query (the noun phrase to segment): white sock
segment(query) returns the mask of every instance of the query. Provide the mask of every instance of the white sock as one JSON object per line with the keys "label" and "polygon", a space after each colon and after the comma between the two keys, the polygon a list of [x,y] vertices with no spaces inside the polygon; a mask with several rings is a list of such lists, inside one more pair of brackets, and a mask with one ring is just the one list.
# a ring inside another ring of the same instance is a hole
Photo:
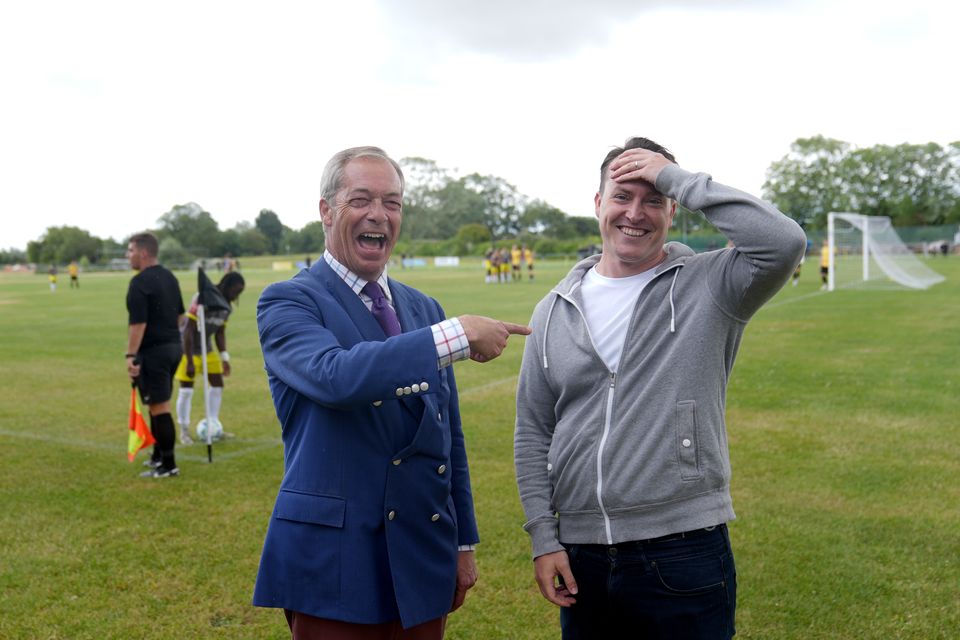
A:
{"label": "white sock", "polygon": [[180,386],[176,404],[177,419],[182,431],[188,431],[190,424],[191,405],[194,392],[193,387],[184,387]]}
{"label": "white sock", "polygon": [[223,387],[209,387],[209,418],[216,420],[219,420],[219,414],[222,402]]}

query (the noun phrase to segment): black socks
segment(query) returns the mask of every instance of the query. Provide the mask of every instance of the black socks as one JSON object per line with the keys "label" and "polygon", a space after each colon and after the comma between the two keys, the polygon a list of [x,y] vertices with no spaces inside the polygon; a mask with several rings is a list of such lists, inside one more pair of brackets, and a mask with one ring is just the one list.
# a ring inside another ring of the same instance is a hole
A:
{"label": "black socks", "polygon": [[162,466],[166,469],[172,469],[176,467],[174,453],[176,434],[174,422],[170,412],[151,416],[151,430],[156,442],[154,448],[153,459],[157,459],[157,454],[159,451],[159,457],[162,462]]}

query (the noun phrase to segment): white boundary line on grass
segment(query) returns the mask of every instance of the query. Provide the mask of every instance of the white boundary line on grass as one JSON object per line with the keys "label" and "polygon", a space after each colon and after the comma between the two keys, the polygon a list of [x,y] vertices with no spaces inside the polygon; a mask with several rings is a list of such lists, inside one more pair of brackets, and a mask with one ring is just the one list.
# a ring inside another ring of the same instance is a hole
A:
{"label": "white boundary line on grass", "polygon": [[[109,452],[122,456],[126,455],[122,434],[116,445],[95,441],[34,432],[0,428],[0,437],[4,436],[53,444]],[[215,447],[213,457],[215,462],[219,460],[231,460],[282,445],[282,440],[278,438],[250,440],[250,446],[230,451],[218,451]],[[177,445],[176,455],[179,459],[191,462],[205,462],[207,458],[203,442],[195,442],[193,446]],[[518,376],[514,375],[508,378],[503,378],[477,386],[464,389],[459,392],[459,398],[480,393],[508,384],[515,384]],[[197,453],[193,453],[195,446]]]}
{"label": "white boundary line on grass", "polygon": [[809,293],[794,297],[784,299],[776,302],[768,303],[762,306],[761,310],[770,308],[774,308],[785,305],[790,303],[799,301],[826,294],[828,292],[823,290],[819,290]]}
{"label": "white boundary line on grass", "polygon": [[[25,431],[18,431],[0,428],[0,435],[52,444],[111,452],[124,457],[126,453],[122,440],[116,445],[111,445],[95,441],[71,438]],[[214,461],[238,458],[261,450],[270,449],[282,444],[280,438],[272,438],[265,440],[261,439],[249,441],[252,445],[245,448],[232,451],[220,451],[214,450]],[[189,447],[182,445],[177,446],[177,458],[193,462],[205,462],[207,458],[204,443],[196,443]],[[201,453],[188,453],[195,445]]]}

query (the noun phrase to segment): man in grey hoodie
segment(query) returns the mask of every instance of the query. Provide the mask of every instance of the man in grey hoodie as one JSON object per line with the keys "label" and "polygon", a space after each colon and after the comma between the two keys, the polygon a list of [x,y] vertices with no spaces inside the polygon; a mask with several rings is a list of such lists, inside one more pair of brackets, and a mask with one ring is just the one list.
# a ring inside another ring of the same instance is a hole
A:
{"label": "man in grey hoodie", "polygon": [[[807,243],[800,227],[769,204],[745,193],[713,182],[709,175],[682,170],[667,149],[645,138],[632,138],[604,158],[595,204],[602,241],[602,254],[582,260],[536,307],[531,322],[533,333],[526,342],[517,395],[515,459],[519,491],[532,541],[536,580],[545,598],[561,607],[563,639],[619,637],[623,629],[641,638],[730,638],[734,633],[736,577],[726,524],[735,517],[729,491],[730,467],[724,418],[726,387],[747,320],[788,281]],[[699,255],[680,243],[664,243],[678,204],[701,212],[733,245]]]}

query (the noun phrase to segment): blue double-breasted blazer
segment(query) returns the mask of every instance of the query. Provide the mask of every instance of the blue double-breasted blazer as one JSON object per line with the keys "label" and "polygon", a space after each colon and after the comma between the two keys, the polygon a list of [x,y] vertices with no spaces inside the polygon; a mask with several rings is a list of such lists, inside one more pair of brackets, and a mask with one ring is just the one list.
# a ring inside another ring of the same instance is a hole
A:
{"label": "blue double-breasted blazer", "polygon": [[280,607],[324,618],[361,623],[380,623],[399,619],[406,628],[448,613],[455,591],[458,546],[479,542],[452,366],[438,370],[436,349],[430,326],[445,318],[438,302],[403,284],[390,279],[390,290],[403,332],[388,339],[364,303],[322,259],[289,280],[267,286],[258,303],[257,320],[267,376],[284,442],[284,475],[266,535],[252,603],[258,606]]}

